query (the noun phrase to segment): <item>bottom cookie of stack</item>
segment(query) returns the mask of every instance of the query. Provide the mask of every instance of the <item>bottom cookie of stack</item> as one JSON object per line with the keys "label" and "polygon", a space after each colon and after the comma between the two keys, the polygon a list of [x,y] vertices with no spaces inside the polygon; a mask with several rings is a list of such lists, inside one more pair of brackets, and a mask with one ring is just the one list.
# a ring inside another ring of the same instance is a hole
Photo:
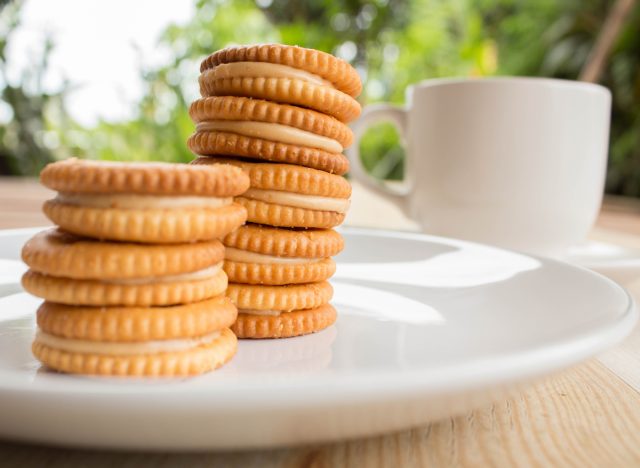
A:
{"label": "bottom cookie of stack", "polygon": [[169,377],[197,375],[219,367],[231,359],[237,350],[237,339],[229,328],[236,320],[237,310],[230,300],[222,295],[195,303],[164,307],[91,307],[60,304],[44,301],[37,313],[38,330],[32,348],[34,355],[45,365],[55,370],[72,373],[112,376],[138,376]]}
{"label": "bottom cookie of stack", "polygon": [[226,293],[238,308],[238,319],[231,328],[238,338],[279,338],[292,337],[316,332],[324,329],[335,323],[337,313],[334,307],[328,303],[333,296],[333,289],[327,281],[322,282],[296,285],[274,286],[239,284],[230,283]]}

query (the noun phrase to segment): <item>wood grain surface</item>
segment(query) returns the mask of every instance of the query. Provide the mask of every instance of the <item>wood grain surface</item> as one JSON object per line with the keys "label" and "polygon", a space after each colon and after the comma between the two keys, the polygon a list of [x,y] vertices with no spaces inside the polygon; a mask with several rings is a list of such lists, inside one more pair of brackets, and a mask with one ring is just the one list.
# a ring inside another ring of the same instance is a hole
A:
{"label": "wood grain surface", "polygon": [[[186,466],[257,467],[443,467],[447,466],[478,467],[640,467],[640,333],[636,332],[619,346],[592,360],[536,383],[514,397],[454,418],[405,431],[369,438],[321,445],[245,452],[173,454],[157,453],[90,451],[0,442],[0,466],[41,467],[85,466],[90,467]],[[0,228],[16,228],[49,224],[39,212],[40,203],[51,194],[31,180],[0,179]],[[635,200],[606,198],[593,238],[640,249],[640,203]],[[416,228],[393,205],[356,184],[348,224],[411,230]],[[640,300],[640,280],[628,286],[636,300]]]}

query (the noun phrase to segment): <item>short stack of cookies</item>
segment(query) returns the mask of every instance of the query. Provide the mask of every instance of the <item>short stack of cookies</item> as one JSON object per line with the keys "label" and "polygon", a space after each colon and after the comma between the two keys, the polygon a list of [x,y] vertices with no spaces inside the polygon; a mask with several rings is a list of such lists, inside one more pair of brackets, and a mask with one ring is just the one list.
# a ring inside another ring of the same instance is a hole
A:
{"label": "short stack of cookies", "polygon": [[246,209],[233,201],[233,197],[245,191],[249,184],[247,176],[236,167],[219,165],[204,167],[181,164],[145,163],[113,163],[71,159],[49,165],[41,172],[41,183],[59,193],[44,204],[44,213],[59,227],[39,233],[24,245],[22,256],[29,269],[23,278],[23,286],[29,292],[46,300],[37,311],[38,330],[32,349],[34,354],[45,366],[64,372],[99,375],[138,376],[183,376],[199,374],[220,367],[236,353],[237,339],[229,328],[237,318],[237,309],[225,294],[228,280],[222,268],[225,248],[219,240],[245,222]]}
{"label": "short stack of cookies", "polygon": [[214,53],[203,61],[199,80],[202,98],[191,104],[190,113],[197,129],[188,142],[190,149],[200,156],[193,163],[203,165],[222,163],[237,166],[250,176],[250,189],[237,199],[248,211],[248,224],[225,237],[226,254],[224,267],[230,282],[227,293],[239,308],[238,320],[232,328],[239,338],[276,338],[297,336],[322,330],[336,321],[336,311],[329,303],[334,290],[327,281],[335,271],[335,263],[331,257],[343,250],[343,239],[333,228],[342,223],[350,203],[351,186],[343,176],[350,166],[342,150],[353,142],[353,134],[346,124],[359,116],[361,109],[356,99],[362,87],[357,71],[346,62],[323,52],[292,46],[269,44],[226,48]]}

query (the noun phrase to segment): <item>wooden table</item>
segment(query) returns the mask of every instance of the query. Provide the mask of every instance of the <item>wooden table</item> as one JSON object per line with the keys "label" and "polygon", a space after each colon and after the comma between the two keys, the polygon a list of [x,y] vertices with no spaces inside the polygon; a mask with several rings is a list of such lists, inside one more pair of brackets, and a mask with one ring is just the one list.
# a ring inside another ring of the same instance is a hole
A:
{"label": "wooden table", "polygon": [[[501,401],[458,417],[409,430],[370,438],[304,447],[230,453],[168,454],[164,453],[148,454],[64,449],[0,442],[0,466],[89,466],[94,467],[139,466],[318,467],[473,466],[560,466],[599,467],[640,466],[640,330],[621,345],[591,360],[536,384],[513,399]],[[44,225],[49,223],[39,211],[40,203],[51,194],[31,180],[0,178],[0,229]],[[626,199],[607,198],[592,238],[640,249],[640,202]],[[352,225],[406,229],[416,229],[394,206],[359,186],[354,186],[352,209],[347,223]],[[640,280],[629,288],[640,303]]]}

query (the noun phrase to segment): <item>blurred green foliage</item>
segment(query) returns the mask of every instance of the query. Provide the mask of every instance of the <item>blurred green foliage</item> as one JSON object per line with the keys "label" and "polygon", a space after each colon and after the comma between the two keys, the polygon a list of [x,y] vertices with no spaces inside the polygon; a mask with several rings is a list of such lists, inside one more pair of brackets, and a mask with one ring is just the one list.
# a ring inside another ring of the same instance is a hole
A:
{"label": "blurred green foliage", "polygon": [[[606,0],[525,0],[311,0],[207,1],[196,1],[196,14],[188,24],[168,27],[160,44],[171,51],[171,58],[160,68],[139,70],[145,82],[145,97],[140,101],[135,119],[117,123],[100,122],[95,128],[83,128],[69,119],[64,109],[64,96],[72,90],[65,88],[51,96],[38,91],[37,86],[6,87],[1,91],[2,101],[12,109],[13,121],[0,128],[0,173],[33,174],[49,160],[75,155],[93,158],[184,161],[193,159],[184,142],[194,128],[186,111],[196,85],[199,61],[213,51],[233,43],[280,42],[325,50],[347,59],[361,72],[365,85],[361,102],[390,101],[402,104],[406,86],[422,79],[445,76],[529,75],[577,79],[612,3]],[[637,4],[615,44],[601,82],[614,92],[608,192],[640,197],[640,8]],[[368,132],[361,149],[366,167],[379,178],[402,178],[403,153],[394,130],[386,123]],[[18,23],[19,1],[0,6],[0,78],[4,68],[4,49]],[[47,53],[54,44],[48,45],[32,75],[23,79],[36,83],[46,68]]]}
{"label": "blurred green foliage", "polygon": [[[8,41],[11,33],[18,25],[20,3],[0,3],[0,79],[5,85],[0,88],[0,103],[13,118],[5,125],[0,125],[0,174],[37,174],[43,166],[54,157],[49,148],[66,120],[63,104],[64,89],[55,94],[45,93],[42,86],[43,75],[47,68],[48,57],[53,47],[52,42],[47,39],[40,57],[35,57],[34,67],[24,71],[18,86],[7,85],[8,81],[6,73]],[[60,124],[54,132],[50,132],[49,120]],[[55,118],[50,119],[45,115],[46,111],[52,116],[56,114]]]}

